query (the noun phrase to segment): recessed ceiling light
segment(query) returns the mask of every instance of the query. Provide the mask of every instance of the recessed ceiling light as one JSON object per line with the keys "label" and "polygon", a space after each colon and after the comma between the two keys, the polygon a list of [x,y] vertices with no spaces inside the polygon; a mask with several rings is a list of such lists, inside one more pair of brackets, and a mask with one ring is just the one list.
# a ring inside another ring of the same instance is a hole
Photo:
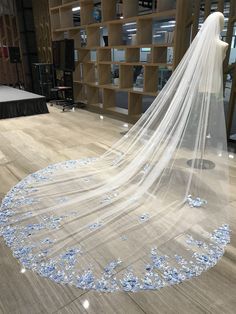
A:
{"label": "recessed ceiling light", "polygon": [[135,22],[131,22],[129,23],[125,23],[124,26],[135,25],[137,23]]}
{"label": "recessed ceiling light", "polygon": [[164,28],[171,28],[175,26],[176,25],[162,25],[159,27]]}
{"label": "recessed ceiling light", "polygon": [[127,32],[131,32],[136,31],[138,30],[135,28],[133,29],[127,29]]}
{"label": "recessed ceiling light", "polygon": [[78,11],[80,10],[80,6],[78,7],[76,7],[72,8],[72,10],[73,12]]}

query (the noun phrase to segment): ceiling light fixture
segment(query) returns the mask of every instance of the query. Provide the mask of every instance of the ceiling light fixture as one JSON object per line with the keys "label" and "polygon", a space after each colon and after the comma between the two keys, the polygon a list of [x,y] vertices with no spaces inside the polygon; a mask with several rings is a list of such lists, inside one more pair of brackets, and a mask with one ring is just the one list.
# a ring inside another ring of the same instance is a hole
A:
{"label": "ceiling light fixture", "polygon": [[72,10],[73,12],[78,11],[80,10],[80,6],[78,7],[76,7],[72,8]]}
{"label": "ceiling light fixture", "polygon": [[131,32],[136,31],[138,30],[135,28],[133,29],[127,29],[127,32]]}
{"label": "ceiling light fixture", "polygon": [[175,26],[176,25],[162,25],[159,27],[164,28],[171,28]]}
{"label": "ceiling light fixture", "polygon": [[135,25],[137,23],[135,22],[131,22],[129,23],[125,23],[124,26]]}

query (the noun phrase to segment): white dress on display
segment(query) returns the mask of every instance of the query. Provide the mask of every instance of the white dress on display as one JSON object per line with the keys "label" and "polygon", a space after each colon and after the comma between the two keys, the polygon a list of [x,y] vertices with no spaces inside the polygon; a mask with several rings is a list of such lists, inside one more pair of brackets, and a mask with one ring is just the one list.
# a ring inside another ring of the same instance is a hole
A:
{"label": "white dress on display", "polygon": [[[66,161],[58,164],[51,165],[27,177],[10,190],[2,202],[0,213],[0,233],[24,268],[30,269],[56,282],[73,285],[83,289],[94,289],[98,291],[112,292],[118,290],[132,291],[160,289],[165,286],[176,284],[196,276],[216,264],[221,257],[230,238],[229,227],[227,223],[228,189],[227,185],[228,175],[225,123],[223,104],[222,73],[223,50],[219,44],[219,36],[222,29],[222,13],[216,12],[208,17],[180,63],[165,86],[142,117],[130,130],[127,134],[100,157]],[[195,168],[193,161],[203,157],[215,165],[210,169]]]}

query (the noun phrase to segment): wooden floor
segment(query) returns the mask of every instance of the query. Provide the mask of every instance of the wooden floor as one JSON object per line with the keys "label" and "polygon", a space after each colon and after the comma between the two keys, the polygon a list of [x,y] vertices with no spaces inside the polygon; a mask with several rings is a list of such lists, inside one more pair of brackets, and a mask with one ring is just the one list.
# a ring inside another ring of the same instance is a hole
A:
{"label": "wooden floor", "polygon": [[[225,314],[236,313],[236,239],[235,235],[236,229],[236,159],[231,159],[230,173],[231,195],[231,205],[230,216],[232,233],[232,242],[228,247],[225,255],[217,266],[197,278],[174,287],[166,287],[159,291],[151,292],[126,293],[122,292],[111,294],[102,294],[92,291],[85,291],[56,284],[47,279],[42,278],[30,271],[20,272],[21,267],[17,260],[12,256],[10,249],[6,247],[2,238],[0,238],[0,313],[9,314],[14,313],[21,314],[54,313],[62,314],[92,313],[101,314],[120,313],[131,314],[148,313],[152,314],[165,313],[189,314],[196,313],[214,313]],[[121,137],[120,132],[125,131],[124,123],[104,117],[104,121],[100,119],[99,115],[80,110],[73,112],[61,113],[60,109],[50,107],[50,114],[4,120],[0,120],[0,195],[1,199],[12,186],[27,175],[52,163],[68,159],[77,159],[83,157],[99,155],[115,141]]]}

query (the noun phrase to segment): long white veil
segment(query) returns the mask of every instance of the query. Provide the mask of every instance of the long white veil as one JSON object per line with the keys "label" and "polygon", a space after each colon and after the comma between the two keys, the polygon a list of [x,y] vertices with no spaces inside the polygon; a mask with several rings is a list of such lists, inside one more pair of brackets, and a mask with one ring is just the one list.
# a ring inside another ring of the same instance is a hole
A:
{"label": "long white veil", "polygon": [[225,124],[223,108],[222,77],[222,62],[224,58],[219,37],[221,26],[222,14],[218,12],[209,16],[196,37],[179,65],[163,89],[146,112],[127,134],[100,157],[68,161],[52,165],[29,176],[12,188],[3,201],[0,213],[0,233],[23,266],[57,282],[71,284],[84,289],[95,289],[101,291],[156,289],[184,281],[215,265],[224,252],[224,248],[229,241],[229,228],[227,224],[226,209],[228,204],[227,195],[227,154]]}

